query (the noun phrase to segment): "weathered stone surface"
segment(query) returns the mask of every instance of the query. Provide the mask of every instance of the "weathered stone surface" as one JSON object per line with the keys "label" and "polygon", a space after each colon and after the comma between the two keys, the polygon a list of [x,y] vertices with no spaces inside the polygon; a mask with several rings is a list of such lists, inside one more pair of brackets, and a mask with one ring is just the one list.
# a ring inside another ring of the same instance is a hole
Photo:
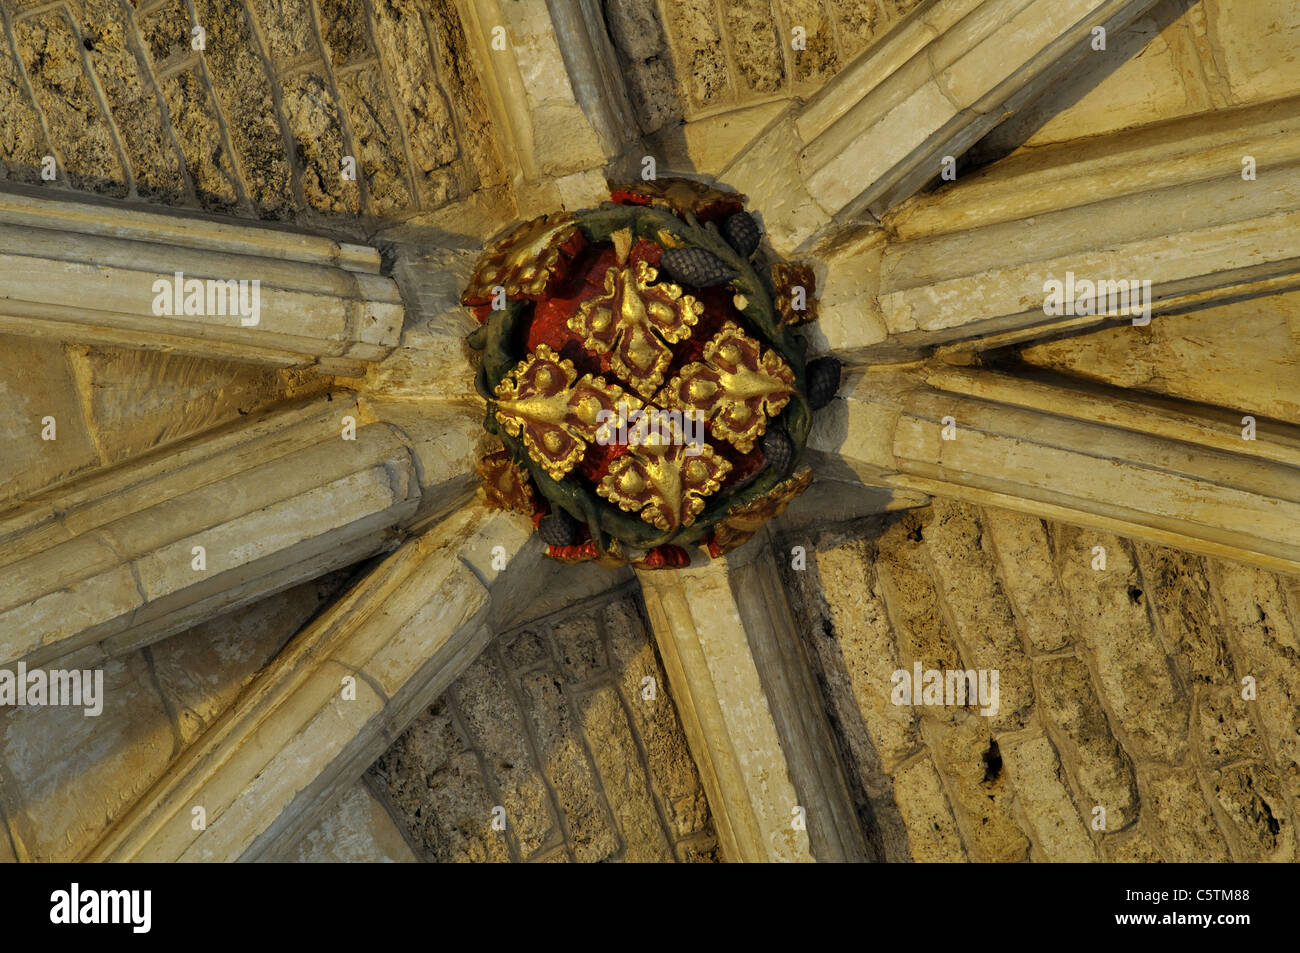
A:
{"label": "weathered stone surface", "polygon": [[920,862],[950,862],[968,859],[939,776],[928,755],[922,755],[901,767],[894,775],[894,797],[908,830],[912,860]]}
{"label": "weathered stone surface", "polygon": [[0,159],[7,179],[19,182],[39,182],[42,158],[49,153],[42,124],[24,84],[19,60],[15,58],[7,40],[0,44]]}
{"label": "weathered stone surface", "polygon": [[[886,533],[878,554],[877,571],[880,575],[885,602],[894,620],[900,647],[901,667],[910,670],[914,662],[920,662],[923,669],[953,670],[966,668],[940,601],[941,597],[926,569],[927,550],[922,540],[932,515],[908,513]],[[926,707],[922,714],[942,719],[950,715]]]}
{"label": "weathered stone surface", "polygon": [[492,653],[487,651],[453,686],[449,699],[459,714],[470,746],[483,753],[484,768],[490,788],[497,793],[505,810],[506,831],[517,846],[519,858],[531,858],[563,841],[563,833],[551,814],[555,809],[546,781],[529,746],[530,733],[526,729],[517,694]]}
{"label": "weathered stone surface", "polygon": [[561,670],[568,682],[583,682],[601,673],[606,666],[603,640],[598,621],[594,616],[575,618],[567,624],[552,629]]}
{"label": "weathered stone surface", "polygon": [[[76,379],[62,346],[53,341],[5,336],[0,337],[0,440],[7,450],[0,458],[0,503],[8,505],[42,488],[63,481],[102,462],[80,405]],[[48,429],[45,417],[53,417],[53,440],[42,439],[42,433]]]}
{"label": "weathered stone surface", "polygon": [[388,75],[408,136],[407,144],[414,167],[413,172],[422,200],[435,204],[447,200],[455,194],[455,186],[444,170],[457,156],[453,114],[435,73],[432,56],[418,7],[412,0],[383,0],[375,10],[375,36],[381,58],[385,62],[401,66]]}
{"label": "weathered stone surface", "polygon": [[1130,760],[1115,739],[1094,688],[1086,666],[1076,658],[1064,657],[1036,661],[1034,665],[1038,692],[1048,718],[1060,731],[1060,737],[1054,739],[1059,749],[1073,749],[1070,761],[1075,767],[1073,773],[1080,792],[1080,805],[1084,816],[1091,819],[1094,808],[1100,806],[1106,810],[1107,830],[1118,830],[1132,822],[1136,816],[1138,799]]}
{"label": "weathered stone surface", "polygon": [[1112,862],[1127,863],[1158,863],[1166,860],[1157,846],[1140,827],[1105,839],[1103,848],[1106,859]]}
{"label": "weathered stone surface", "polygon": [[1005,771],[1000,746],[992,737],[988,720],[978,715],[965,714],[951,726],[941,728],[927,721],[922,727],[933,756],[941,767],[951,805],[961,819],[959,823],[971,858],[984,861],[1014,862],[1026,858],[1030,842],[1020,829],[1012,815],[1013,789]]}
{"label": "weathered stone surface", "polygon": [[595,774],[586,749],[571,722],[571,714],[559,681],[549,672],[543,670],[527,674],[522,680],[522,690],[527,716],[538,745],[539,754],[547,768],[566,822],[567,833],[576,861],[587,862],[610,859],[621,847],[603,798],[596,785]]}
{"label": "weathered stone surface", "polygon": [[995,558],[987,540],[984,525],[973,508],[937,498],[933,504],[935,515],[926,528],[928,537],[926,549],[936,570],[936,582],[943,587],[944,599],[955,622],[964,657],[970,668],[999,672],[999,708],[992,720],[997,731],[1021,728],[1033,702],[1033,688],[1030,668],[1010,605],[995,572]]}
{"label": "weathered stone surface", "polygon": [[1158,831],[1165,853],[1172,861],[1187,861],[1194,859],[1225,861],[1231,859],[1227,844],[1202,793],[1198,779],[1191,770],[1155,770],[1145,774],[1140,782],[1144,815],[1148,815]]}
{"label": "weathered stone surface", "polygon": [[658,792],[667,822],[676,837],[685,838],[705,832],[712,836],[708,805],[680,723],[668,682],[646,630],[646,625],[635,604],[627,599],[609,603],[603,611],[611,663],[619,673],[617,684],[645,750],[653,783]]}
{"label": "weathered stone surface", "polygon": [[888,768],[914,752],[920,742],[917,707],[892,705],[890,694],[892,672],[904,666],[886,608],[869,571],[877,553],[867,541],[856,541],[818,549],[815,557],[818,576],[829,610],[830,631],[815,643],[822,660],[822,669],[841,707],[858,714],[865,732],[861,734],[847,727],[858,720],[840,716],[855,748],[864,754],[869,750]]}
{"label": "weathered stone surface", "polygon": [[14,25],[14,34],[28,76],[40,106],[52,128],[59,130],[54,146],[60,165],[60,178],[66,176],[74,187],[117,196],[126,195],[125,175],[119,150],[107,123],[81,55],[81,45],[67,16],[56,9],[43,14],[20,20]]}
{"label": "weathered stone surface", "polygon": [[285,859],[301,863],[413,863],[419,860],[389,815],[365,785],[358,783],[343,793],[334,807],[313,829],[307,832]]}
{"label": "weathered stone surface", "polygon": [[371,770],[406,826],[409,834],[432,858],[440,861],[503,862],[509,859],[505,832],[492,830],[494,804],[487,792],[473,753],[458,749],[450,719],[442,705],[437,705],[402,736]]}
{"label": "weathered stone surface", "polygon": [[236,205],[240,196],[237,177],[229,150],[221,134],[216,101],[198,72],[191,70],[174,74],[161,81],[163,97],[180,148],[199,203],[204,209],[229,211]]}
{"label": "weathered stone surface", "polygon": [[1241,646],[1240,669],[1233,691],[1240,697],[1246,677],[1253,679],[1256,687],[1258,716],[1272,747],[1279,774],[1293,801],[1300,795],[1300,640],[1293,617],[1289,617],[1284,592],[1276,576],[1226,561],[1215,565],[1212,570],[1222,602],[1227,630],[1236,645]]}
{"label": "weathered stone surface", "polygon": [[[435,860],[470,860],[471,854],[448,839],[447,826],[456,817],[474,817],[483,798],[494,799],[505,809],[506,830],[501,836],[512,860],[543,862],[589,859],[634,861],[716,860],[708,808],[664,679],[633,601],[625,595],[579,603],[558,617],[507,632],[462,675],[433,709],[419,716],[405,736],[378,761],[371,776],[390,792],[400,820]],[[474,757],[481,767],[471,779],[452,773],[451,752]],[[647,693],[645,678],[655,679]]]}
{"label": "weathered stone surface", "polygon": [[6,798],[18,807],[10,810],[10,821],[28,859],[44,861],[72,861],[99,836],[107,822],[116,818],[162,774],[176,750],[174,728],[144,658],[138,655],[103,664],[103,712],[90,718],[81,707],[30,707],[0,711],[0,750],[3,754]]}
{"label": "weathered stone surface", "polygon": [[334,100],[325,79],[311,72],[298,73],[281,83],[281,100],[290,126],[293,153],[302,164],[301,176],[305,199],[311,207],[334,213],[354,213],[360,210],[360,195],[357,183],[344,178],[341,173],[344,154],[350,152],[345,143],[339,106]]}
{"label": "weathered stone surface", "polygon": [[731,80],[721,36],[718,29],[715,7],[700,0],[684,0],[666,8],[677,68],[676,73],[683,84],[690,103],[695,108],[708,107],[724,101],[730,90]]}
{"label": "weathered stone surface", "polygon": [[1030,831],[1032,844],[1043,860],[1054,862],[1073,862],[1095,860],[1097,855],[1087,829],[1071,796],[1065,775],[1056,752],[1049,739],[1043,736],[1003,740],[998,747]]}
{"label": "weathered stone surface", "polygon": [[1296,830],[1293,810],[1288,809],[1285,798],[1271,769],[1261,764],[1238,764],[1213,773],[1211,781],[1214,797],[1224,812],[1242,853],[1236,859],[1256,861],[1293,862],[1296,855]]}
{"label": "weathered stone surface", "polygon": [[80,0],[82,43],[88,61],[102,88],[128,161],[132,188],[138,196],[176,203],[185,198],[186,186],[179,157],[162,117],[157,96],[146,76],[142,76],[130,40],[131,25],[123,6],[108,0]]}
{"label": "weathered stone surface", "polygon": [[[1063,527],[1056,534],[1057,566],[1078,622],[1080,639],[1090,650],[1099,677],[1098,683],[1136,755],[1172,764],[1181,761],[1187,745],[1188,704],[1184,688],[1174,678],[1165,655],[1151,637],[1151,622],[1147,612],[1144,582],[1130,558],[1127,547],[1116,537]],[[1092,570],[1092,546],[1104,546],[1107,556],[1106,570]]]}
{"label": "weathered stone surface", "polygon": [[229,123],[239,133],[230,137],[248,197],[262,216],[276,218],[284,217],[294,202],[296,193],[283,130],[278,120],[271,80],[262,61],[264,54],[253,37],[247,13],[242,4],[231,4],[214,0],[193,0],[197,21],[207,32],[204,74],[215,88]]}
{"label": "weathered stone surface", "polygon": [[605,793],[624,843],[626,859],[638,862],[672,861],[673,854],[648,788],[648,778],[639,769],[639,755],[628,719],[616,690],[611,684],[583,696],[578,702],[583,727],[602,780]]}
{"label": "weathered stone surface", "polygon": [[368,20],[362,0],[317,0],[323,37],[330,56],[331,63],[336,67],[347,65],[374,53],[369,41],[367,26]]}
{"label": "weathered stone surface", "polygon": [[381,76],[376,67],[365,67],[340,78],[339,86],[352,122],[353,139],[357,146],[358,177],[364,176],[364,183],[376,212],[383,214],[394,213],[410,206],[414,198],[403,155],[404,147],[398,131],[398,119],[384,92]]}
{"label": "weathered stone surface", "polygon": [[755,92],[769,94],[785,85],[785,66],[782,48],[783,43],[769,0],[724,0],[722,7],[729,28],[732,52],[736,69],[746,86]]}
{"label": "weathered stone surface", "polygon": [[[827,8],[834,9],[840,4],[824,5],[816,0],[783,0],[781,5],[787,21],[786,34],[780,38],[789,49],[794,83],[821,84],[834,75],[840,65],[832,21]],[[796,27],[803,28],[803,49],[795,49],[793,32]]]}

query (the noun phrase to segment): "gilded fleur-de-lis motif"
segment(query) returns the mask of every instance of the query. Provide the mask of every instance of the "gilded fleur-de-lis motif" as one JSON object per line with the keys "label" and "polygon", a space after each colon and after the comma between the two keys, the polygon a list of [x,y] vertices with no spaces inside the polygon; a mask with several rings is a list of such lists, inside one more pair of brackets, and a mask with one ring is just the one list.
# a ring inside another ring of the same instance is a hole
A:
{"label": "gilded fleur-de-lis motif", "polygon": [[658,443],[638,445],[612,462],[597,487],[597,492],[629,512],[637,512],[642,520],[662,531],[674,531],[681,526],[689,526],[705,506],[705,497],[717,491],[732,466],[705,444]]}
{"label": "gilded fleur-de-lis motif", "polygon": [[664,407],[703,411],[710,418],[712,434],[729,442],[744,454],[752,451],[755,440],[765,432],[768,417],[778,415],[788,402],[794,390],[794,373],[776,351],[763,348],[730,320],[703,348],[703,361],[685,365],[655,400]]}
{"label": "gilded fleur-de-lis motif", "polygon": [[679,342],[689,336],[704,307],[690,295],[683,295],[680,287],[670,283],[655,284],[659,271],[642,259],[633,263],[609,268],[604,277],[604,293],[583,303],[568,322],[569,329],[583,338],[584,348],[599,353],[610,353],[613,371],[647,399],[661,384],[672,355],[668,344]]}
{"label": "gilded fleur-de-lis motif", "polygon": [[574,363],[558,356],[549,346],[542,344],[504,378],[496,388],[496,418],[511,436],[522,437],[529,455],[555,480],[562,479],[582,457],[589,443],[594,441],[602,420],[601,410],[616,415],[621,400],[634,409],[641,407],[641,402],[618,387],[590,374],[578,381]]}

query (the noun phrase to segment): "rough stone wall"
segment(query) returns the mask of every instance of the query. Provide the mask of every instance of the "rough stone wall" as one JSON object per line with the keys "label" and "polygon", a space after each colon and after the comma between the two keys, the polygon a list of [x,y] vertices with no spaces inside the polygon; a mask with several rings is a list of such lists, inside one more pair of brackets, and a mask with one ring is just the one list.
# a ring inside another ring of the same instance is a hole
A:
{"label": "rough stone wall", "polygon": [[[647,134],[675,121],[810,92],[819,87],[916,5],[920,0],[604,0],[609,31],[626,67],[630,97]],[[803,28],[804,49],[794,49],[795,27]]]}
{"label": "rough stone wall", "polygon": [[[453,3],[441,0],[71,0],[61,3],[3,0],[0,14],[0,177],[38,184],[44,156],[57,158],[59,187],[283,221],[361,215],[396,217],[445,204],[481,185],[500,185],[504,175],[482,92],[473,71],[464,27]],[[343,156],[356,159],[356,182],[342,177]],[[204,29],[202,51],[193,49],[195,27]]]}
{"label": "rough stone wall", "polygon": [[[422,714],[373,767],[368,779],[430,861],[715,861],[716,845],[706,801],[636,596],[624,590],[611,598],[585,604],[564,615],[502,634],[429,710]],[[493,829],[494,807],[504,807],[505,830]],[[645,697],[646,678],[653,679],[654,698]]]}
{"label": "rough stone wall", "polygon": [[207,622],[157,644],[104,664],[104,704],[102,714],[88,718],[81,708],[0,708],[0,860],[71,861],[89,847],[227,707],[305,622],[340,593],[350,577],[344,570],[297,586],[236,613]]}
{"label": "rough stone wall", "polygon": [[[892,860],[1294,861],[1300,783],[1300,585],[1289,577],[1004,511],[936,499],[933,506],[888,519],[878,517],[786,543],[808,545],[808,570],[787,572],[792,594],[806,621],[805,634],[865,812],[874,817],[873,840],[881,858]],[[1000,709],[990,718],[971,707],[903,706],[891,702],[891,674],[918,661],[927,669],[997,669],[1000,673]],[[1243,679],[1253,678],[1258,698],[1243,701]],[[1106,569],[1093,569],[1096,546],[1105,547]],[[1105,809],[1105,829],[1094,829],[1097,806]]]}

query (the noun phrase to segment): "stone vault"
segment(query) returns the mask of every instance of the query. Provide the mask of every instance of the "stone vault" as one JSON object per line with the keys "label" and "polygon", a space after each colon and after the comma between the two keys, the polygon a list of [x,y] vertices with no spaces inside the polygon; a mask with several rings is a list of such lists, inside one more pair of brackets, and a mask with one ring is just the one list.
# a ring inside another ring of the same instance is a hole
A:
{"label": "stone vault", "polygon": [[[1300,14],[1285,0],[44,0],[1,0],[0,46],[0,860],[792,861],[1295,860],[1300,810],[1300,175]],[[479,462],[491,454],[463,295],[483,248],[523,220],[598,207],[614,185],[674,176],[745,194],[771,258],[806,265],[820,308],[807,356],[839,361],[843,385],[807,431],[808,490],[734,551],[671,569],[553,562],[530,521],[477,492]],[[21,670],[99,672],[103,709],[6,701],[3,674]],[[896,696],[913,671],[998,673],[996,705]]]}

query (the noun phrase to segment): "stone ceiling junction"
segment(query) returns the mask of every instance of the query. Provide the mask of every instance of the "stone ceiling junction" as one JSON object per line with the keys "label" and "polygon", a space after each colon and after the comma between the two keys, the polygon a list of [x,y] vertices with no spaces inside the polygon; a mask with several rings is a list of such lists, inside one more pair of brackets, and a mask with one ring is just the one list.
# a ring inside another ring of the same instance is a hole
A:
{"label": "stone ceiling junction", "polygon": [[[1300,12],[1279,0],[0,0],[0,816],[0,860],[789,861],[1296,860],[1300,797]],[[98,672],[103,711],[5,698],[4,671]],[[970,673],[971,697],[944,698],[943,674]]]}

